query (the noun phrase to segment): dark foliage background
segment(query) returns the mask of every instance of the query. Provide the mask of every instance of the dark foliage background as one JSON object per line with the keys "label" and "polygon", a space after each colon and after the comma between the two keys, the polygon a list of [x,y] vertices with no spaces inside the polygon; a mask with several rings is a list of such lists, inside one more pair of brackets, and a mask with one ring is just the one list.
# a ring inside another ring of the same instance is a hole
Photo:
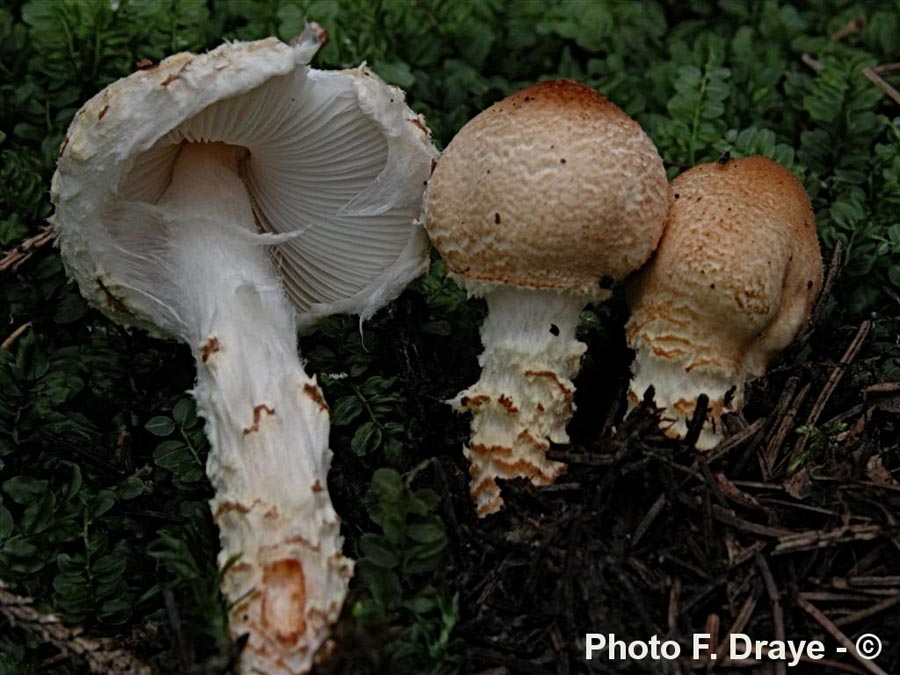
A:
{"label": "dark foliage background", "polygon": [[[292,38],[307,17],[326,26],[332,38],[313,63],[320,68],[353,67],[366,60],[384,79],[406,89],[411,106],[424,114],[440,147],[476,112],[526,84],[550,75],[575,78],[595,87],[641,122],[660,149],[672,176],[695,162],[760,153],[794,170],[812,196],[824,251],[842,242],[846,261],[813,343],[796,357],[801,362],[832,339],[846,339],[842,327],[872,317],[876,339],[865,364],[882,379],[900,380],[895,324],[900,296],[900,106],[860,73],[863,67],[900,61],[900,2],[700,0],[692,3],[568,1],[322,0],[146,0],[15,0],[0,9],[0,247],[6,249],[37,233],[50,211],[48,186],[64,131],[80,104],[145,58],[156,61],[176,51],[210,49],[225,39]],[[46,248],[0,279],[0,339],[29,324],[13,343],[0,350],[0,578],[14,590],[97,636],[132,636],[144,655],[164,672],[222,672],[233,659],[215,567],[217,537],[206,505],[211,490],[204,476],[206,441],[188,395],[194,368],[186,348],[120,329],[87,307],[65,277],[56,251]],[[310,371],[317,374],[333,410],[331,491],[345,520],[348,554],[361,561],[341,632],[368,625],[369,669],[393,672],[453,673],[468,666],[466,648],[455,632],[462,609],[446,559],[449,482],[434,470],[435,458],[457,460],[467,428],[440,403],[475,379],[482,307],[445,280],[438,260],[430,272],[360,331],[356,318],[329,319],[300,345]],[[623,309],[617,303],[584,311],[581,333],[592,346],[580,385],[582,409],[608,409],[616,392],[603,383],[628,372],[627,354],[621,349]],[[10,630],[0,618],[0,673],[28,673],[57,652],[27,631]],[[79,662],[65,660],[41,670],[80,672]]]}

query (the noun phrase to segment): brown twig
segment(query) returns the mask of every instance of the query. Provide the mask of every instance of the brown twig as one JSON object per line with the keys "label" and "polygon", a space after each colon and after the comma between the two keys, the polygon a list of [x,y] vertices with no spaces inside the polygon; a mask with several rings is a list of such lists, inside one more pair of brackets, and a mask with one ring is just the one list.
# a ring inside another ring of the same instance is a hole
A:
{"label": "brown twig", "polygon": [[[805,423],[808,428],[816,424],[828,401],[842,378],[847,367],[853,360],[859,351],[871,327],[871,321],[867,320],[862,323],[839,363],[833,369],[825,386],[813,406]],[[801,457],[811,435],[806,434],[799,439],[788,459],[789,466],[797,458]]]}
{"label": "brown twig", "polygon": [[0,350],[10,350],[12,347],[21,335],[25,333],[31,326],[31,322],[27,322],[20,326],[11,333],[0,345]]}
{"label": "brown twig", "polygon": [[897,594],[873,605],[865,609],[857,611],[835,620],[835,625],[840,626],[852,624],[871,617],[883,611],[892,607],[900,602],[900,594]]}
{"label": "brown twig", "polygon": [[651,525],[660,514],[664,507],[666,502],[665,495],[661,494],[655,501],[636,528],[632,537],[631,544],[632,547],[636,546],[649,529]]}
{"label": "brown twig", "polygon": [[867,541],[875,539],[883,535],[885,531],[881,525],[852,525],[823,532],[819,531],[813,531],[787,534],[782,536],[772,552],[773,555],[778,555],[831,547],[838,544],[853,541]]}
{"label": "brown twig", "polygon": [[892,75],[890,74],[900,73],[900,62],[884,64],[873,67],[873,70],[880,75]]}
{"label": "brown twig", "polygon": [[874,675],[889,675],[873,662],[862,657],[857,650],[855,644],[823,613],[799,594],[795,596],[795,602],[814,619],[838,642],[858,661],[860,665]]}
{"label": "brown twig", "polygon": [[808,338],[814,329],[828,301],[843,259],[843,246],[842,242],[838,240],[834,246],[823,285],[815,304],[806,331],[800,339],[802,341]]}
{"label": "brown twig", "polygon": [[112,640],[103,638],[93,639],[81,636],[82,629],[66,627],[57,615],[40,613],[33,607],[31,598],[15,595],[7,591],[5,585],[0,580],[0,616],[13,626],[35,635],[58,648],[65,659],[76,659],[86,664],[91,673],[125,675],[151,675],[152,669],[131,652],[117,647]]}
{"label": "brown twig", "polygon": [[900,92],[883,79],[880,74],[871,67],[866,67],[861,70],[865,77],[885,92],[895,103],[900,104]]}
{"label": "brown twig", "polygon": [[180,674],[189,672],[191,661],[191,653],[190,646],[183,633],[180,618],[175,600],[173,591],[170,588],[163,591],[163,596],[170,627],[174,634],[177,647]]}
{"label": "brown twig", "polygon": [[853,602],[864,603],[868,603],[872,601],[874,597],[884,597],[882,596],[874,596],[864,591],[856,593],[851,593],[844,591],[840,592],[826,591],[805,591],[798,594],[809,601],[836,602],[844,604]]}
{"label": "brown twig", "polygon": [[[886,64],[885,66],[869,67],[864,67],[861,71],[864,76],[881,89],[895,102],[900,105],[900,92],[882,78],[881,74],[888,74],[894,72],[898,64]],[[800,60],[817,73],[824,69],[824,64],[816,59],[808,53],[803,53]]]}
{"label": "brown twig", "polygon": [[672,579],[669,597],[669,604],[667,616],[668,634],[670,638],[676,636],[678,618],[680,614],[679,610],[681,587],[681,581],[680,577],[676,575]]}
{"label": "brown twig", "polygon": [[774,473],[779,452],[790,431],[794,428],[794,423],[800,408],[805,401],[811,389],[811,385],[807,383],[800,391],[786,410],[782,419],[761,457],[761,463],[765,479],[769,479]]}
{"label": "brown twig", "polygon": [[712,510],[712,514],[715,519],[738,530],[767,537],[778,538],[789,536],[790,532],[781,528],[762,525],[748,521],[737,516],[731,511],[717,505],[713,505]]}
{"label": "brown twig", "polygon": [[[780,600],[780,594],[771,571],[765,558],[760,552],[755,552],[755,558],[756,564],[760,571],[770,602],[772,611],[775,639],[782,642],[786,640],[785,634],[783,612]],[[786,675],[786,666],[783,662],[777,661],[775,667],[777,675]]]}
{"label": "brown twig", "polygon": [[707,462],[711,465],[721,459],[731,451],[742,446],[762,429],[766,422],[766,418],[760,418],[755,421],[732,436],[727,438],[715,448]]}
{"label": "brown twig", "polygon": [[[861,69],[862,74],[874,84],[884,91],[895,103],[900,104],[900,92],[892,86],[881,77],[882,74],[892,74],[897,70],[898,64],[893,63],[882,66],[870,67],[868,66]],[[824,69],[824,64],[816,59],[808,53],[802,53],[801,58],[802,62],[817,73]]]}
{"label": "brown twig", "polygon": [[809,54],[804,52],[801,56],[801,60],[809,67],[816,72],[820,72],[824,68],[824,64],[823,64]]}
{"label": "brown twig", "polygon": [[859,17],[844,25],[832,34],[829,38],[832,41],[839,41],[847,37],[860,33],[866,26],[866,19],[863,17]]}
{"label": "brown twig", "polygon": [[723,665],[728,665],[731,663],[730,658],[726,657],[730,641],[730,635],[743,632],[752,615],[757,603],[760,593],[760,588],[757,581],[757,584],[749,593],[744,603],[741,607],[733,623],[726,633],[724,638],[716,653],[717,659],[715,660]]}
{"label": "brown twig", "polygon": [[849,585],[860,587],[883,587],[887,586],[900,587],[900,576],[853,576],[848,579]]}
{"label": "brown twig", "polygon": [[8,250],[0,260],[0,273],[8,271],[16,272],[22,264],[32,257],[37,250],[53,241],[55,236],[53,230],[49,227],[43,227],[38,234],[27,239],[13,248]]}
{"label": "brown twig", "polygon": [[709,400],[707,394],[702,394],[697,398],[694,411],[691,419],[688,424],[688,430],[683,442],[689,446],[693,447],[699,438],[707,417],[709,406]]}

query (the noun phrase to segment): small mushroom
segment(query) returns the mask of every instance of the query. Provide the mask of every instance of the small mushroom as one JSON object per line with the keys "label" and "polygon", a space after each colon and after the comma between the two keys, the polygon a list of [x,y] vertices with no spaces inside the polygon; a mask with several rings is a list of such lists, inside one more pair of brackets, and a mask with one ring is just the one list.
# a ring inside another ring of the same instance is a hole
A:
{"label": "small mushroom", "polygon": [[455,409],[473,413],[471,439],[463,451],[470,461],[472,495],[480,516],[498,511],[503,503],[497,479],[525,477],[537,486],[552,483],[565,466],[545,457],[551,443],[568,443],[566,427],[575,409],[573,381],[586,346],[575,338],[580,311],[586,303],[608,299],[613,285],[646,262],[661,236],[669,195],[663,163],[653,143],[636,122],[594,90],[571,80],[554,80],[533,85],[497,103],[471,120],[453,139],[438,162],[426,192],[426,230],[446,262],[449,274],[473,295],[485,297],[489,309],[482,331],[481,380],[453,400]]}
{"label": "small mushroom", "polygon": [[329,72],[307,67],[325,34],[312,24],[291,47],[275,39],[223,45],[205,55],[178,54],[110,85],[83,106],[71,125],[52,184],[53,216],[65,265],[85,296],[114,320],[187,342],[194,354],[198,371],[194,395],[211,443],[207,471],[215,491],[211,505],[221,538],[220,564],[229,563],[221,587],[230,605],[230,630],[235,637],[249,633],[241,670],[257,673],[305,673],[341,609],[353,565],[342,554],[339,520],[327,492],[329,410],[316,381],[304,372],[297,352],[296,327],[333,312],[355,312],[367,318],[427,267],[427,238],[418,222],[423,188],[436,154],[422,120],[405,105],[402,92],[383,83],[366,68]]}
{"label": "small mushroom", "polygon": [[798,180],[782,166],[758,156],[699,165],[678,176],[671,185],[675,197],[658,250],[649,265],[637,275],[627,291],[632,314],[626,326],[627,342],[637,353],[628,397],[634,407],[652,384],[657,405],[664,409],[664,433],[673,438],[685,438],[700,393],[708,396],[708,414],[695,447],[710,450],[723,438],[721,415],[742,409],[744,382],[763,374],[772,358],[789,345],[808,322],[813,303],[822,285],[822,262],[810,200]]}

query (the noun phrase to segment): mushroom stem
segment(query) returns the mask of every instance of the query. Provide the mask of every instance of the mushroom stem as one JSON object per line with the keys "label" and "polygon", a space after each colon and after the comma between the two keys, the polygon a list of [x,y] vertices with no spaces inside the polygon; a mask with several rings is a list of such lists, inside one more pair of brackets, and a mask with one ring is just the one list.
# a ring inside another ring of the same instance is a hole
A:
{"label": "mushroom stem", "polygon": [[250,633],[243,659],[245,671],[263,673],[306,673],[331,624],[338,618],[353,564],[342,556],[339,523],[325,485],[332,452],[328,448],[329,410],[315,381],[304,372],[297,353],[295,319],[265,248],[251,238],[256,231],[249,195],[237,172],[236,148],[220,144],[185,144],[174,166],[172,182],[157,204],[166,217],[166,273],[177,279],[175,297],[166,298],[171,310],[180,315],[197,363],[197,384],[193,392],[212,444],[206,468],[216,493],[211,505],[221,538],[220,565],[230,562],[221,587],[231,606],[230,628],[234,637]]}
{"label": "mushroom stem", "polygon": [[629,412],[637,406],[650,386],[654,387],[654,403],[658,408],[663,409],[661,430],[670,438],[685,438],[696,407],[698,397],[705,393],[708,398],[708,411],[695,446],[698,450],[711,450],[725,438],[721,418],[724,413],[740,410],[742,406],[745,376],[739,363],[735,363],[733,368],[727,370],[721,365],[717,368],[704,368],[703,364],[692,366],[689,358],[672,357],[672,352],[663,350],[659,353],[644,341],[633,338],[636,354],[633,369],[634,374],[628,392]]}
{"label": "mushroom stem", "polygon": [[551,443],[568,443],[566,427],[575,410],[573,378],[577,375],[586,346],[574,337],[584,300],[571,295],[545,290],[498,287],[485,293],[489,311],[481,332],[484,350],[478,361],[482,368],[480,380],[450,402],[457,411],[470,411],[473,415],[470,441],[464,452],[470,463],[471,480],[470,487],[480,517],[499,511],[504,503],[495,479],[528,478],[534,485],[548,485],[564,472],[565,465],[545,458]]}

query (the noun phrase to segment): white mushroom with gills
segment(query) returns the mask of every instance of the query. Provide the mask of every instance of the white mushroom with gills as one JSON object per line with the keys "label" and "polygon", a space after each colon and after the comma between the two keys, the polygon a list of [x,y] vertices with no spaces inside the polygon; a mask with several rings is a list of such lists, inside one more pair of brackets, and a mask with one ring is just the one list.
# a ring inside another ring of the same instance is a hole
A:
{"label": "white mushroom with gills", "polygon": [[551,484],[565,467],[545,457],[551,443],[568,443],[566,427],[574,412],[574,379],[586,346],[575,338],[580,312],[586,303],[607,300],[614,284],[647,262],[661,235],[669,200],[665,169],[654,144],[635,121],[593,89],[571,80],[554,80],[533,85],[497,103],[474,118],[452,140],[438,162],[426,192],[426,229],[447,264],[448,273],[472,295],[485,297],[489,312],[482,328],[481,378],[452,401],[457,410],[472,412],[471,437],[464,451],[470,462],[472,496],[481,517],[499,510],[503,503],[498,479],[525,477],[537,486]]}
{"label": "white mushroom with gills", "polygon": [[663,408],[662,429],[672,438],[685,438],[700,394],[708,396],[708,413],[695,447],[710,450],[723,439],[722,414],[742,409],[745,381],[763,375],[770,361],[792,342],[809,321],[812,306],[822,284],[822,263],[814,216],[807,193],[791,172],[772,161],[758,156],[694,166],[672,182],[673,202],[660,246],[650,264],[635,277],[627,292],[632,313],[625,329],[629,346],[637,352],[628,397],[634,407],[652,384],[657,407]]}
{"label": "white mushroom with gills", "polygon": [[274,39],[226,44],[204,55],[178,54],[110,85],[84,105],[69,128],[52,184],[53,218],[66,268],[88,300],[117,322],[187,342],[196,358],[197,380],[193,392],[211,444],[207,471],[215,491],[211,505],[221,538],[220,565],[237,557],[224,576],[221,589],[231,606],[230,629],[234,637],[250,634],[240,665],[245,673],[306,673],[342,606],[353,564],[342,555],[339,520],[327,492],[329,411],[315,378],[305,374],[297,352],[297,327],[325,314],[350,311],[367,318],[427,267],[427,238],[418,222],[422,193],[436,154],[422,119],[405,105],[403,92],[382,82],[370,70],[320,71],[307,67],[325,33],[313,24],[291,46]]}

